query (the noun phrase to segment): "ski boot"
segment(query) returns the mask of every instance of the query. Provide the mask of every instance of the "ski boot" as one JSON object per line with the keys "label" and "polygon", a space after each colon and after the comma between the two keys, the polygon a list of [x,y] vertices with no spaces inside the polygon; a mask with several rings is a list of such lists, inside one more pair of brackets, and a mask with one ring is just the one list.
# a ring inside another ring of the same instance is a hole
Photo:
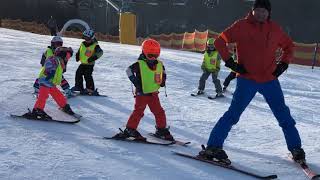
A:
{"label": "ski boot", "polygon": [[208,160],[223,164],[224,165],[230,165],[231,163],[231,162],[228,158],[228,156],[225,151],[221,148],[212,147],[208,146],[205,148],[203,144],[202,146],[202,151],[200,151],[198,157]]}
{"label": "ski boot", "polygon": [[216,98],[224,97],[225,96],[221,93],[217,93],[216,96]]}
{"label": "ski boot", "polygon": [[68,98],[72,97],[73,96],[72,91],[72,90],[68,88],[64,90],[65,97]]}
{"label": "ski boot", "polygon": [[80,92],[84,90],[85,89],[81,88],[75,86],[71,88],[71,92],[76,92],[76,91]]}
{"label": "ski boot", "polygon": [[50,120],[53,118],[51,117],[42,110],[38,108],[34,109],[36,108],[34,108],[31,113],[30,109],[29,112],[23,115],[25,117],[28,119],[33,119],[46,120]]}
{"label": "ski boot", "polygon": [[203,90],[198,90],[197,95],[201,95],[205,93],[204,92]]}
{"label": "ski boot", "polygon": [[61,110],[66,113],[70,115],[74,115],[75,114],[72,110],[69,104],[66,104]]}
{"label": "ski boot", "polygon": [[126,139],[131,137],[135,139],[133,140],[140,141],[146,141],[146,138],[141,135],[136,129],[128,128],[127,128],[123,131],[120,129],[121,132],[117,134],[114,136],[113,137],[113,138],[118,139]]}
{"label": "ski boot", "polygon": [[301,148],[296,148],[298,149],[294,149],[291,151],[293,160],[298,163],[301,164],[306,162],[305,155],[305,153],[303,149]]}
{"label": "ski boot", "polygon": [[80,94],[83,95],[88,95],[89,93],[87,89],[84,89],[80,91]]}
{"label": "ski boot", "polygon": [[98,89],[95,89],[92,93],[93,96],[100,96],[99,91],[98,93]]}
{"label": "ski boot", "polygon": [[86,88],[86,89],[80,91],[80,94],[83,95],[87,95],[92,96],[94,92],[94,90]]}
{"label": "ski boot", "polygon": [[159,138],[162,139],[169,141],[174,141],[174,139],[172,135],[170,134],[169,127],[167,128],[157,128],[156,126],[156,131],[154,135]]}

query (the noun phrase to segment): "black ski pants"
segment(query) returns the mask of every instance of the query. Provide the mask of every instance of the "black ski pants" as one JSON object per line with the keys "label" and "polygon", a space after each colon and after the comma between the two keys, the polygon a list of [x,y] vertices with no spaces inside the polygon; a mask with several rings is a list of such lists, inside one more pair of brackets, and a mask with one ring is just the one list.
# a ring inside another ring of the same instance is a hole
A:
{"label": "black ski pants", "polygon": [[84,89],[83,86],[83,76],[86,82],[86,88],[94,91],[95,89],[94,83],[93,79],[92,74],[94,67],[94,65],[88,65],[80,64],[76,72],[75,81],[75,87],[78,89]]}

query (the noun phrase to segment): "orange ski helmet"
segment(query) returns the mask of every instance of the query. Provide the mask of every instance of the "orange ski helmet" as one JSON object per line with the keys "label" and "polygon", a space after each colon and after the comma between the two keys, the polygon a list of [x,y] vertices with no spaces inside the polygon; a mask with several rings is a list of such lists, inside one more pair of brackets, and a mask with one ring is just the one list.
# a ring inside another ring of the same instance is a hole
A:
{"label": "orange ski helmet", "polygon": [[146,59],[153,60],[154,60],[158,58],[160,54],[160,45],[156,40],[152,39],[149,39],[145,40],[142,44],[142,50],[143,54],[148,58]]}

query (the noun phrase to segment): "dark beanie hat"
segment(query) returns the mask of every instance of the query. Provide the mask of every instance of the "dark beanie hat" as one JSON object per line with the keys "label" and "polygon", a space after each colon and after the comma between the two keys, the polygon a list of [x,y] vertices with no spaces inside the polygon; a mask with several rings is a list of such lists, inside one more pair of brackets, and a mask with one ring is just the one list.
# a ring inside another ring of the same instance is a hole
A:
{"label": "dark beanie hat", "polygon": [[266,8],[264,9],[268,10],[269,14],[271,11],[271,4],[269,0],[255,0],[253,7],[253,9],[258,8]]}

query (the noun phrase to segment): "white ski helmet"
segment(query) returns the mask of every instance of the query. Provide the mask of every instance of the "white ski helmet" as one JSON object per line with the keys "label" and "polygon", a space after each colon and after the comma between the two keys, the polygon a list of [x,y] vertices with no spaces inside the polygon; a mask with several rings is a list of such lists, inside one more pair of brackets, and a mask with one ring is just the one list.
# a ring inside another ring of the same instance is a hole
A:
{"label": "white ski helmet", "polygon": [[57,43],[58,42],[63,43],[63,41],[61,37],[59,36],[54,36],[51,41],[51,43]]}
{"label": "white ski helmet", "polygon": [[95,38],[94,33],[94,31],[90,29],[86,29],[83,33],[83,36],[88,38],[93,39]]}

